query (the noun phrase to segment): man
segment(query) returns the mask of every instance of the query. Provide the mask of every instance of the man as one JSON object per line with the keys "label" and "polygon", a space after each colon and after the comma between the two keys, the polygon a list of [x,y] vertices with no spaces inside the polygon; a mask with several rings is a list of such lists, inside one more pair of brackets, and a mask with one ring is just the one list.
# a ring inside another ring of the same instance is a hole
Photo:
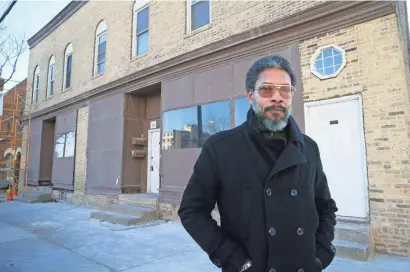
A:
{"label": "man", "polygon": [[[208,255],[212,262],[224,272],[315,272],[323,270],[332,262],[336,250],[333,245],[336,205],[330,194],[326,177],[323,171],[318,146],[312,139],[301,133],[292,115],[292,100],[295,90],[295,76],[288,61],[280,56],[268,56],[257,60],[249,70],[246,77],[246,86],[251,107],[243,124],[231,130],[220,132],[208,138],[194,167],[192,175],[184,192],[180,208],[178,212],[184,228]],[[211,213],[217,202],[220,215],[221,227],[212,219]]]}

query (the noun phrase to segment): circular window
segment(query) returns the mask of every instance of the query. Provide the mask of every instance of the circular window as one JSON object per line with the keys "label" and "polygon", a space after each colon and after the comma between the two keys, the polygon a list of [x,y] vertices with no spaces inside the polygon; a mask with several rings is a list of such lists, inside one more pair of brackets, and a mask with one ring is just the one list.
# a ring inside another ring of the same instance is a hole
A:
{"label": "circular window", "polygon": [[318,48],[314,55],[312,56],[311,61],[311,70],[314,75],[321,79],[325,79],[335,77],[339,74],[346,64],[345,55],[345,51],[338,46],[334,45],[330,45]]}

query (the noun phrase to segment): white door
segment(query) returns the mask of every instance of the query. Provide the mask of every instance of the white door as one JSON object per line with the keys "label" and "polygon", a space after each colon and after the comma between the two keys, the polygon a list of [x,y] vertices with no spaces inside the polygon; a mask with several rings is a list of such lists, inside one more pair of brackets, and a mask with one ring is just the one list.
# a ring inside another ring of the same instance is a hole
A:
{"label": "white door", "polygon": [[354,97],[309,103],[306,104],[306,134],[315,140],[319,147],[324,171],[327,177],[329,188],[332,196],[335,200],[339,210],[336,215],[341,216],[363,218],[367,216],[368,207],[367,200],[367,184],[366,161],[361,103],[360,97]]}
{"label": "white door", "polygon": [[160,129],[156,129],[154,130],[149,130],[148,137],[148,172],[147,176],[148,182],[147,181],[148,192],[153,193],[159,193],[160,179],[159,167],[160,163]]}

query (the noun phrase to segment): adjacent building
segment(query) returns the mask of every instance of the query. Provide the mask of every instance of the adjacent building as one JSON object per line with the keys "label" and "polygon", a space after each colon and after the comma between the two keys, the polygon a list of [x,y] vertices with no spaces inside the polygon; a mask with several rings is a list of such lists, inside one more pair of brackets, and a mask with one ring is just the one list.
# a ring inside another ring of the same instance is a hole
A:
{"label": "adjacent building", "polygon": [[[0,113],[0,186],[6,185],[10,179],[15,179],[15,181],[19,180],[20,170],[24,168],[21,164],[22,154],[22,150],[25,146],[25,142],[22,137],[23,125],[22,120],[26,104],[25,102],[27,89],[27,79],[24,79],[13,87],[6,91],[1,90],[0,97],[1,110]],[[4,86],[1,82],[0,86]]]}
{"label": "adjacent building", "polygon": [[31,124],[28,182],[32,186],[51,185],[59,199],[63,195],[76,203],[87,205],[101,205],[116,202],[121,195],[140,193],[159,194],[161,215],[175,218],[180,199],[204,140],[218,131],[238,126],[245,120],[249,106],[244,85],[246,71],[255,60],[264,55],[279,54],[289,59],[297,75],[296,91],[294,99],[294,116],[301,129],[318,142],[331,192],[339,205],[338,219],[347,229],[369,225],[372,235],[366,246],[377,251],[410,256],[410,215],[409,36],[406,4],[400,1],[216,1],[212,0],[162,1],[74,1],[30,39],[29,83],[32,87],[26,96],[33,104]]}

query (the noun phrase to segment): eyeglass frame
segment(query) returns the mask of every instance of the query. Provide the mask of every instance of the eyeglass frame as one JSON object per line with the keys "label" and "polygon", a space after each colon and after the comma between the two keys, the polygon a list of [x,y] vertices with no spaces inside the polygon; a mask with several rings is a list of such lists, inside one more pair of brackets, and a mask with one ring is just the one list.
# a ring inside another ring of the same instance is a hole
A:
{"label": "eyeglass frame", "polygon": [[[294,92],[296,92],[296,87],[292,85],[288,84],[281,84],[267,83],[263,83],[265,84],[261,84],[258,88],[253,89],[253,91],[257,91],[261,96],[265,98],[270,97],[278,91],[279,91],[280,96],[283,98],[288,98],[292,97]],[[275,88],[273,93],[269,96],[263,96],[259,90],[259,88],[262,86],[274,86]],[[283,97],[280,92],[280,87],[282,87],[283,86],[290,87],[291,90],[289,94],[290,94],[289,97]]]}

